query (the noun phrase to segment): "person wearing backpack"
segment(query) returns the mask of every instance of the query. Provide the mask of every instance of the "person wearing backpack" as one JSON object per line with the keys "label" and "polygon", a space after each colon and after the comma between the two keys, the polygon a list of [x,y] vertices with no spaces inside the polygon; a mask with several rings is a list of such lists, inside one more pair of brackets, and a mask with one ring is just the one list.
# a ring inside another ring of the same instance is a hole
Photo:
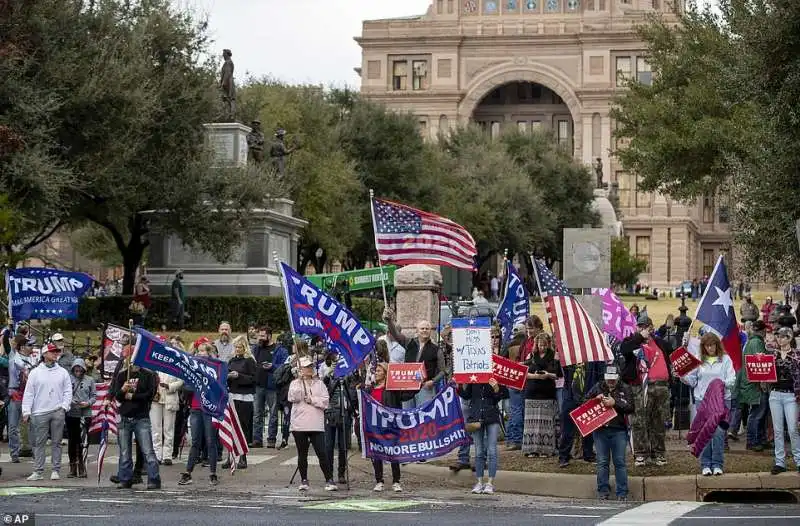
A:
{"label": "person wearing backpack", "polygon": [[624,382],[630,385],[635,398],[635,411],[633,421],[633,436],[635,459],[635,465],[639,467],[644,466],[648,460],[653,460],[657,466],[665,466],[667,462],[665,452],[666,433],[665,422],[668,417],[672,376],[670,357],[672,350],[667,342],[655,336],[652,321],[644,310],[639,316],[637,322],[638,331],[623,340],[620,350],[624,363],[622,378]]}

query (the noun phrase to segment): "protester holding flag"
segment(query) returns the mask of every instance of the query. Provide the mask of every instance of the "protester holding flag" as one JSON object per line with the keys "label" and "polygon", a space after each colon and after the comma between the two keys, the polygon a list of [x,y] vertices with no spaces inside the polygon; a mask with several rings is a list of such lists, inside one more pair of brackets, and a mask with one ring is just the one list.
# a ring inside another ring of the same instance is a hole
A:
{"label": "protester holding flag", "polygon": [[52,465],[51,480],[59,480],[62,453],[61,444],[65,422],[66,411],[70,410],[72,399],[72,385],[68,373],[56,364],[61,351],[55,345],[49,344],[44,348],[43,361],[29,375],[25,388],[22,403],[22,411],[23,425],[30,421],[30,425],[35,461],[34,472],[28,477],[28,481],[42,481],[46,457],[45,448],[48,438],[52,436]]}
{"label": "protester holding flag", "polygon": [[66,416],[66,424],[68,439],[68,450],[70,466],[69,478],[86,478],[87,476],[84,453],[83,433],[87,433],[91,420],[92,407],[96,400],[96,388],[94,379],[86,374],[84,359],[78,358],[73,361],[71,378],[72,388],[72,405]]}
{"label": "protester holding flag", "polygon": [[595,398],[606,407],[614,408],[617,414],[610,422],[593,432],[597,458],[597,489],[599,499],[605,500],[609,499],[610,489],[609,481],[610,475],[609,463],[613,460],[615,475],[617,500],[627,501],[628,489],[628,481],[626,459],[628,440],[626,417],[634,412],[635,406],[634,398],[629,386],[620,380],[620,376],[616,366],[608,365],[605,371],[604,378],[593,387],[587,395],[589,399]]}
{"label": "protester holding flag", "polygon": [[149,415],[152,401],[157,391],[158,383],[157,375],[134,364],[128,358],[114,381],[113,397],[120,403],[119,414],[121,418],[118,431],[120,453],[119,470],[119,487],[124,489],[133,487],[133,463],[132,458],[133,436],[144,455],[148,473],[147,490],[156,490],[161,488],[159,466],[152,443],[152,429]]}
{"label": "protester holding flag", "polygon": [[[500,429],[501,416],[498,404],[503,400],[508,398],[508,389],[497,382],[495,378],[491,378],[486,384],[463,384],[459,386],[458,395],[470,402],[470,413],[466,430],[472,434],[476,452],[476,466],[475,473],[478,480],[471,491],[475,494],[494,494],[494,482],[498,467],[497,443]],[[488,479],[483,483],[484,472],[488,468]]]}
{"label": "protester holding flag", "polygon": [[[709,332],[702,336],[700,342],[702,364],[683,377],[681,381],[693,388],[695,404],[698,409],[704,401],[707,389],[712,381],[719,380],[724,383],[724,405],[729,411],[731,406],[732,390],[736,382],[736,373],[731,359],[726,353],[718,336]],[[724,442],[726,430],[719,426],[714,429],[713,438],[703,447],[697,447],[702,451],[700,455],[701,469],[701,475],[706,476],[723,474],[724,454]],[[696,418],[700,418],[699,412]]]}
{"label": "protester holding flag", "polygon": [[[216,471],[218,458],[217,433],[212,421],[212,415],[203,411],[200,396],[194,391],[190,396],[190,411],[189,424],[191,435],[191,446],[185,472],[181,474],[178,485],[188,485],[192,483],[192,473],[195,466],[200,461],[201,451],[204,446],[208,457],[210,475],[209,480],[210,485],[214,486],[218,485],[219,481]],[[208,359],[214,348],[210,342],[206,341],[197,346],[195,357],[202,359]]]}
{"label": "protester holding flag", "polygon": [[[403,401],[413,399],[414,391],[392,391],[386,390],[387,367],[387,363],[377,363],[375,371],[375,378],[373,386],[366,388],[367,393],[386,407],[397,409],[401,409]],[[384,472],[383,461],[377,459],[373,459],[373,467],[376,483],[374,489],[375,493],[384,491]],[[400,462],[391,462],[392,480],[392,488],[394,492],[402,492]]]}
{"label": "protester holding flag", "polygon": [[[243,433],[248,443],[253,443],[253,411],[255,392],[256,364],[245,336],[239,336],[233,340],[233,354],[228,363],[228,380],[229,396],[234,402],[235,409],[242,427]],[[242,455],[238,460],[237,469],[247,469],[247,455]],[[228,460],[222,465],[222,469],[230,469],[232,461],[230,455]]]}
{"label": "protester holding flag", "polygon": [[769,397],[769,403],[774,433],[774,444],[775,464],[771,471],[772,475],[786,472],[785,433],[789,434],[792,455],[800,473],[800,432],[798,420],[798,405],[800,401],[800,352],[796,348],[796,343],[792,329],[787,327],[783,327],[778,330],[776,335],[779,347],[776,357],[776,364],[777,382],[771,385]]}
{"label": "protester holding flag", "polygon": [[561,372],[560,364],[556,360],[551,337],[548,333],[541,332],[536,337],[533,353],[529,357],[526,363],[528,370],[525,392],[525,414],[523,434],[522,452],[526,457],[551,456],[556,452],[558,437],[556,430],[557,411],[556,388],[556,380]]}
{"label": "protester holding flag", "polygon": [[333,479],[331,459],[326,458],[324,430],[325,426],[325,411],[329,404],[329,397],[328,390],[325,385],[315,374],[313,360],[308,357],[300,357],[298,363],[300,368],[299,375],[290,385],[288,395],[288,401],[292,404],[291,417],[291,430],[294,437],[298,455],[298,469],[301,477],[300,492],[309,490],[308,473],[308,458],[309,444],[313,447],[326,480],[325,491],[334,491],[338,489]]}

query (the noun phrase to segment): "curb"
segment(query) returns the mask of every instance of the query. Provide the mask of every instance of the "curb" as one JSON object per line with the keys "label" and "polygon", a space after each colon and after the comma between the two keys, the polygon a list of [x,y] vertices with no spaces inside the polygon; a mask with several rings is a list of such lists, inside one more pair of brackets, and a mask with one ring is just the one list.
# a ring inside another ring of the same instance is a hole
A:
{"label": "curb", "polygon": [[[789,491],[800,499],[800,476],[796,473],[789,472],[779,475],[772,475],[768,473],[735,473],[717,477],[706,477],[694,475],[643,477],[628,477],[629,499],[636,501],[703,501],[708,494],[718,491],[736,492],[775,491]],[[500,470],[494,482],[495,488],[500,492],[550,497],[593,500],[597,498],[596,475],[582,475],[509,471]],[[455,473],[444,467],[420,464],[410,464],[402,468],[407,472],[436,479],[456,487],[471,488],[475,481],[474,474],[466,471]],[[611,475],[610,484],[613,492],[615,478]]]}

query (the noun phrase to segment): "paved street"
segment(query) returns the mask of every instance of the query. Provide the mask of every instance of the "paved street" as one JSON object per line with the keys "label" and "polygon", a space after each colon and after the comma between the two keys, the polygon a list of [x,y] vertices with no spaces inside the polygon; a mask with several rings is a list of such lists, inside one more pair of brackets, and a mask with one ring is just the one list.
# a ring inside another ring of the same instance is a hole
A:
{"label": "paved street", "polygon": [[[30,458],[19,464],[9,464],[7,456],[0,457],[3,474],[0,484],[0,514],[35,513],[37,525],[115,525],[189,524],[197,526],[222,524],[311,525],[323,524],[374,525],[386,526],[415,524],[458,525],[468,524],[581,526],[585,525],[650,526],[666,525],[691,526],[706,522],[714,526],[726,526],[746,520],[751,525],[787,526],[800,523],[800,505],[723,505],[680,502],[623,503],[544,498],[505,494],[475,496],[462,489],[454,489],[442,481],[413,475],[404,476],[405,493],[397,495],[390,492],[376,494],[371,491],[373,483],[370,467],[355,452],[351,460],[351,491],[322,492],[317,465],[310,467],[312,490],[304,497],[288,484],[296,465],[295,450],[291,448],[283,451],[260,449],[250,455],[250,468],[232,475],[220,470],[221,485],[212,489],[207,483],[207,469],[197,468],[193,486],[179,487],[176,482],[183,467],[182,463],[169,467],[162,466],[163,490],[146,492],[140,485],[133,490],[117,490],[107,477],[116,472],[116,455],[108,456],[99,487],[95,479],[47,481],[32,484],[24,480],[32,468]],[[96,473],[96,464],[91,463],[89,473]],[[93,447],[89,458],[94,459],[97,449]],[[116,453],[116,445],[108,452]]]}

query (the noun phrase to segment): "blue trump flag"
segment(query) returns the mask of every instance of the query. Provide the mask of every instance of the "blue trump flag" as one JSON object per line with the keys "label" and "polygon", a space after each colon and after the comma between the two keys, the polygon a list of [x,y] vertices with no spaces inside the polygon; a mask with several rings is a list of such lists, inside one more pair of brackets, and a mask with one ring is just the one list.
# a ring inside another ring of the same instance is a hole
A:
{"label": "blue trump flag", "polygon": [[73,319],[77,318],[79,301],[82,296],[89,290],[93,282],[93,278],[85,273],[73,272],[47,268],[20,268],[18,269],[9,269],[6,274],[6,289],[8,293],[8,303],[9,317],[17,321],[33,319],[45,319],[50,318]]}
{"label": "blue trump flag", "polygon": [[137,338],[134,353],[133,363],[138,366],[153,371],[162,372],[180,379],[193,389],[195,395],[200,397],[202,411],[220,420],[224,419],[224,412],[228,402],[228,394],[227,383],[228,367],[227,363],[211,358],[201,358],[195,357],[170,346],[155,335],[141,328],[136,328]]}
{"label": "blue trump flag", "polygon": [[336,377],[346,376],[355,370],[374,348],[375,340],[370,331],[362,325],[354,314],[328,294],[318,288],[289,266],[281,262],[280,267],[283,277],[284,297],[293,333],[315,335],[324,339],[329,349],[339,355],[334,373]]}
{"label": "blue trump flag", "polygon": [[513,326],[524,322],[529,317],[530,309],[529,295],[525,286],[512,262],[509,260],[506,267],[507,272],[506,287],[502,303],[500,304],[497,315],[497,319],[501,327],[502,337],[502,345],[506,344],[511,337]]}
{"label": "blue trump flag", "polygon": [[363,390],[359,390],[359,403],[363,451],[363,457],[388,462],[411,462],[443,456],[459,446],[471,444],[471,439],[465,430],[460,400],[453,385],[449,385],[432,400],[419,407],[412,409],[396,409],[383,406]]}

